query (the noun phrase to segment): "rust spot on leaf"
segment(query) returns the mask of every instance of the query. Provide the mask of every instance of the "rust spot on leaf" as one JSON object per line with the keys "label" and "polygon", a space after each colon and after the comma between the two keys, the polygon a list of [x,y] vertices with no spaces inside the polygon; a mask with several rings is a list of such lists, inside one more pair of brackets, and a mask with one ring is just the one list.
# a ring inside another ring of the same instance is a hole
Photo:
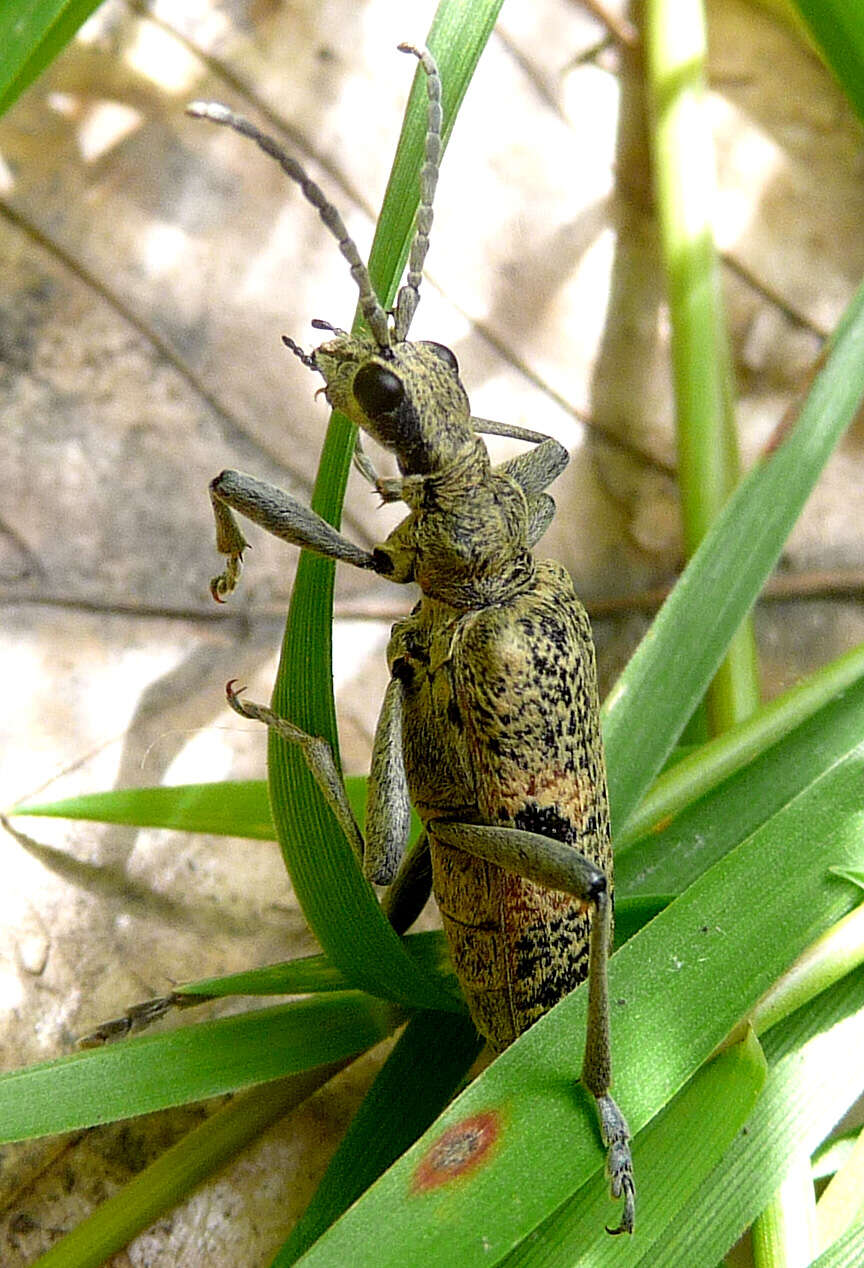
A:
{"label": "rust spot on leaf", "polygon": [[501,1127],[500,1116],[496,1111],[486,1110],[473,1115],[449,1127],[443,1134],[428,1150],[416,1168],[412,1184],[412,1193],[425,1192],[457,1179],[474,1170],[489,1159],[492,1150],[500,1134]]}
{"label": "rust spot on leaf", "polygon": [[673,821],[675,816],[672,814],[667,814],[654,823],[650,830],[652,834],[658,834],[664,831]]}

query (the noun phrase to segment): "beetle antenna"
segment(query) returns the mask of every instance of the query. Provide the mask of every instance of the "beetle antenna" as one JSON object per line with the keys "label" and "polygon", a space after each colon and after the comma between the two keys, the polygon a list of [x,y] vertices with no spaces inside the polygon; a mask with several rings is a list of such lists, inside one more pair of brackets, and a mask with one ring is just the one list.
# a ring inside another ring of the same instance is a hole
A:
{"label": "beetle antenna", "polygon": [[317,210],[322,221],[337,241],[341,252],[349,264],[351,273],[359,292],[360,308],[380,349],[390,348],[392,341],[387,316],[373,288],[368,271],[338,211],[315,182],[309,177],[299,162],[291,156],[272,138],[243,116],[216,102],[195,101],[186,108],[186,113],[195,118],[204,118],[219,125],[226,126],[251,139],[267,154],[276,160],[288,177],[299,185],[304,196]]}
{"label": "beetle antenna", "polygon": [[436,62],[428,51],[403,42],[398,50],[415,55],[426,75],[428,103],[427,128],[425,140],[425,159],[420,178],[420,200],[416,216],[414,237],[411,244],[407,277],[397,296],[395,310],[394,335],[397,342],[405,339],[419,301],[419,289],[423,266],[429,245],[429,235],[433,219],[433,201],[439,173],[442,147],[441,138],[442,119],[441,82]]}
{"label": "beetle antenna", "polygon": [[311,355],[307,353],[292,339],[286,335],[282,335],[282,342],[307,368],[317,372],[321,372],[314,359]]}

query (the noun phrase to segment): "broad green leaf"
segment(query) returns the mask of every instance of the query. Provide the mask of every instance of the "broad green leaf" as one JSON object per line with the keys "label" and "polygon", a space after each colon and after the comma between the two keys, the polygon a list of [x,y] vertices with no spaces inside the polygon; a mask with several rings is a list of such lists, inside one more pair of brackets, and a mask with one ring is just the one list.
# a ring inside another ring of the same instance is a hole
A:
{"label": "broad green leaf", "polygon": [[0,8],[0,114],[6,111],[29,85],[67,44],[87,18],[98,6],[101,0],[10,0]]}
{"label": "broad green leaf", "polygon": [[864,1044],[864,976],[852,974],[764,1038],[764,1046],[769,1062],[768,1080],[745,1131],[736,1140],[721,1164],[700,1188],[688,1206],[669,1229],[665,1245],[655,1247],[650,1262],[651,1268],[713,1268],[770,1200],[791,1159],[802,1152],[812,1152],[864,1090],[860,1053]]}
{"label": "broad green leaf", "polygon": [[86,1127],[201,1099],[337,1061],[367,1049],[389,1033],[404,1019],[398,1008],[354,991],[314,998],[177,1029],[166,1034],[142,1036],[119,1044],[82,1052],[0,1075],[0,1141],[10,1141]]}
{"label": "broad green leaf", "polygon": [[667,1230],[720,1159],[750,1115],[765,1080],[767,1068],[760,1045],[751,1030],[740,1044],[734,1045],[703,1067],[675,1098],[637,1137],[634,1147],[634,1169],[640,1178],[637,1234],[611,1240],[603,1227],[609,1211],[608,1182],[599,1172],[533,1235],[502,1261],[509,1268],[556,1268],[561,1264],[578,1262],[581,1268],[618,1268],[650,1261],[651,1247],[664,1239]]}
{"label": "broad green leaf", "polygon": [[451,1099],[483,1045],[470,1019],[424,1012],[412,1018],[369,1091],[334,1156],[309,1207],[276,1258],[272,1268],[288,1268],[378,1176],[416,1140]]}
{"label": "broad green leaf", "polygon": [[772,456],[759,462],[735,490],[698,549],[604,704],[604,728],[614,829],[621,830],[664,761],[714,673],[733,634],[775,564],[787,536],[828,457],[854,415],[864,388],[864,285],[851,302],[833,338],[824,367],[815,381],[795,426]]}
{"label": "broad green leaf", "polygon": [[[610,988],[616,1093],[631,1127],[636,1133],[672,1099],[741,1017],[811,942],[855,905],[856,889],[827,874],[827,862],[837,855],[862,850],[860,824],[864,747],[862,743],[711,869],[621,949],[610,962]],[[379,1268],[421,1258],[425,1266],[495,1264],[603,1166],[592,1107],[572,1082],[579,1069],[585,1024],[585,990],[579,988],[517,1041],[456,1101],[434,1128],[369,1191],[311,1250],[303,1261],[316,1268],[347,1262],[351,1245],[374,1244]],[[416,1192],[418,1166],[444,1130],[481,1113],[497,1133],[492,1162],[428,1192]]]}
{"label": "broad green leaf", "polygon": [[[297,750],[271,732],[268,766],[273,814],[286,863],[302,908],[325,953],[360,988],[418,1006],[447,1007],[447,998],[435,981],[425,976],[408,957],[355,864],[350,850]],[[325,736],[336,750],[336,728],[332,697],[331,643],[333,563],[304,552],[299,560],[272,707],[311,734]],[[418,71],[370,256],[372,282],[385,307],[391,303],[408,249],[418,197],[426,118],[425,77]],[[441,3],[426,42],[438,61],[442,80],[445,146],[472,73],[492,29],[501,0]],[[335,415],[328,432],[311,505],[329,521],[337,524],[354,445],[355,429]]]}

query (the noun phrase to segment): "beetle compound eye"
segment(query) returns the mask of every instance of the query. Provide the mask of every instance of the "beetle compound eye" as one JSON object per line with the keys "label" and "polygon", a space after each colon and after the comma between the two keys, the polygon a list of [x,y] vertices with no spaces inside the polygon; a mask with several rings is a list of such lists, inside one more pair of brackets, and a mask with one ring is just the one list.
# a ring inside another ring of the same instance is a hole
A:
{"label": "beetle compound eye", "polygon": [[390,413],[400,406],[405,394],[404,384],[393,371],[373,362],[360,368],[355,376],[353,383],[353,392],[356,400],[368,418],[374,419]]}
{"label": "beetle compound eye", "polygon": [[444,345],[433,341],[422,341],[424,346],[429,348],[454,374],[459,374],[459,367],[457,359],[451,349]]}

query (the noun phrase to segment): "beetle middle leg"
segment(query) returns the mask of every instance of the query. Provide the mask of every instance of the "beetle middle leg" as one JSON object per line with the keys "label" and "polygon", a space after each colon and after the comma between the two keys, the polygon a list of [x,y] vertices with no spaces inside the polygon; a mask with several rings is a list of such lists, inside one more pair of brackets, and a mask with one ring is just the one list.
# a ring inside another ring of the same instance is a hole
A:
{"label": "beetle middle leg", "polygon": [[262,722],[288,742],[299,747],[309,769],[369,880],[379,884],[389,884],[396,874],[406,849],[411,823],[410,804],[401,746],[402,708],[402,684],[394,677],[388,685],[376,729],[368,790],[365,840],[356,821],[331,747],[324,738],[311,735],[267,707],[239,697],[231,682],[226,689],[228,704],[241,716]]}
{"label": "beetle middle leg", "polygon": [[546,836],[517,828],[433,820],[426,826],[434,840],[489,862],[546,888],[568,893],[592,909],[588,975],[588,1010],[582,1080],[596,1103],[603,1141],[607,1151],[607,1170],[613,1197],[625,1199],[620,1225],[610,1232],[632,1232],[635,1221],[635,1195],[629,1130],[624,1117],[610,1093],[611,1071],[607,969],[611,930],[611,897],[605,873],[573,846]]}

